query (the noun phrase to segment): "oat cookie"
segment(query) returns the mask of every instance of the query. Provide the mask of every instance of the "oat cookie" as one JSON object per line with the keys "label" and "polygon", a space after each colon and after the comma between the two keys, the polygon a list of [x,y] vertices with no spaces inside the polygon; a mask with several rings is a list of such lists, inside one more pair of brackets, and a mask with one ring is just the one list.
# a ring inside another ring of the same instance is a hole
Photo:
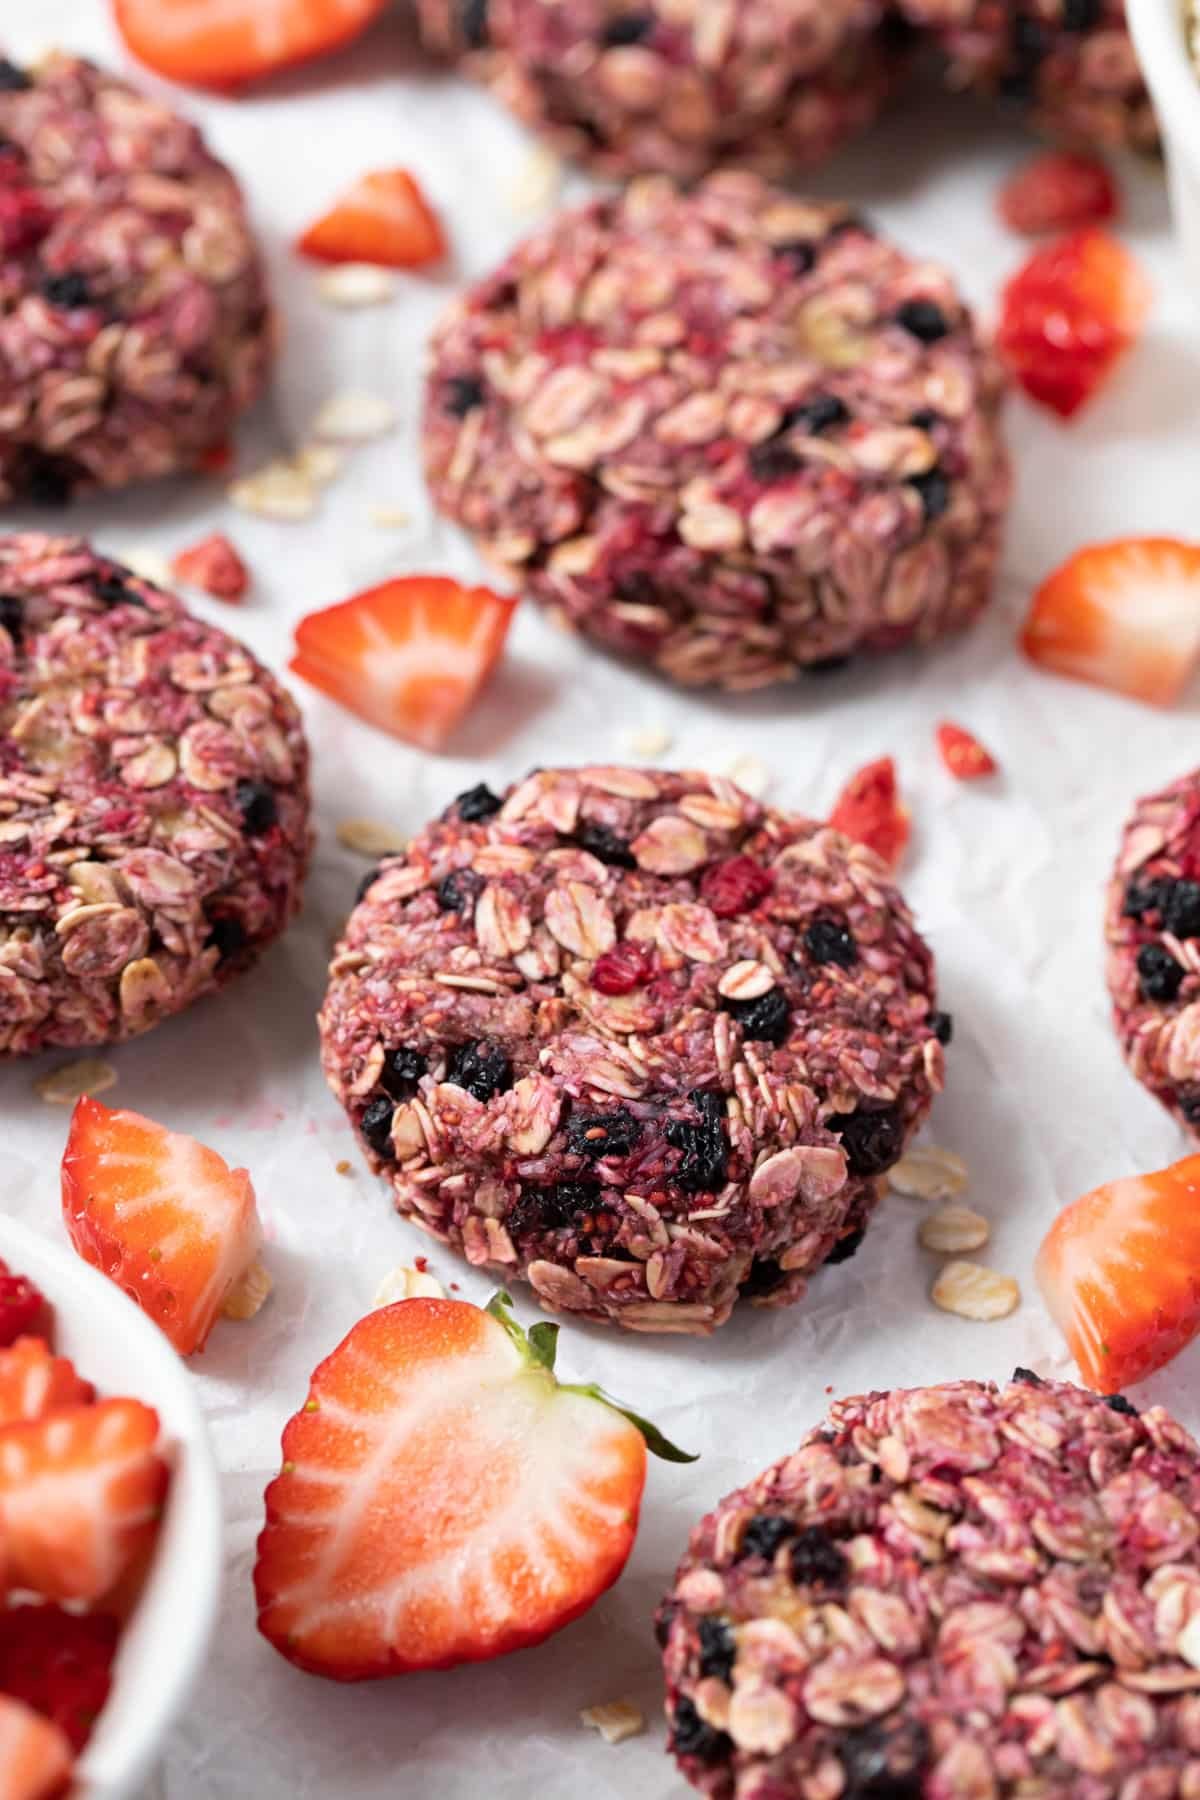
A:
{"label": "oat cookie", "polygon": [[544,1306],[648,1331],[707,1331],[726,1320],[739,1294],[772,1306],[798,1299],[813,1269],[851,1253],[893,1164],[942,1084],[944,1016],[935,1014],[933,961],[879,859],[823,824],[770,811],[726,780],[701,774],[600,767],[537,771],[502,797],[481,786],[465,793],[370,880],[337,948],[320,1021],[325,1071],[402,1213],[505,1279],[524,1275]]}
{"label": "oat cookie", "polygon": [[691,179],[722,159],[780,174],[814,165],[873,120],[907,62],[907,42],[880,0],[657,0],[489,0],[419,0],[422,36],[434,50],[463,59],[522,119],[549,136],[564,154],[586,161],[600,174],[619,178],[650,171]]}
{"label": "oat cookie", "polygon": [[198,131],[163,104],[80,58],[56,53],[32,68],[21,68],[0,56],[0,503],[22,498],[57,505],[79,490],[114,487],[194,467],[203,453],[225,441],[235,419],[259,394],[269,361],[271,329],[262,267],[234,177],[209,153]]}
{"label": "oat cookie", "polygon": [[1120,1396],[1105,1398],[1019,1370],[1007,1387],[965,1382],[843,1399],[791,1455],[727,1498],[697,1526],[657,1621],[664,1657],[672,1747],[687,1778],[712,1800],[1034,1800],[1189,1800],[1200,1791],[1200,1457],[1192,1438],[1159,1407],[1140,1415]]}
{"label": "oat cookie", "polygon": [[927,642],[971,620],[989,596],[1010,486],[997,420],[1003,381],[947,273],[906,257],[842,207],[800,201],[748,174],[717,174],[689,193],[650,177],[552,223],[453,306],[435,333],[424,426],[426,471],[437,505],[471,531],[503,574],[604,645],[653,663],[679,683],[747,688],[775,682],[857,652]]}
{"label": "oat cookie", "polygon": [[1191,1135],[1200,1139],[1200,773],[1198,769],[1138,803],[1125,828],[1106,903],[1107,980],[1121,1049],[1133,1074],[1161,1101]]}
{"label": "oat cookie", "polygon": [[296,709],[286,693],[240,644],[188,614],[178,600],[72,537],[28,534],[0,538],[0,1056],[110,1042],[138,1034],[240,972],[281,931],[297,907],[309,850],[307,752]]}
{"label": "oat cookie", "polygon": [[973,87],[1025,110],[1040,131],[1078,145],[1156,151],[1159,141],[1158,127],[1126,23],[1125,0],[899,0],[900,8],[912,25],[934,30],[948,58],[952,85]]}

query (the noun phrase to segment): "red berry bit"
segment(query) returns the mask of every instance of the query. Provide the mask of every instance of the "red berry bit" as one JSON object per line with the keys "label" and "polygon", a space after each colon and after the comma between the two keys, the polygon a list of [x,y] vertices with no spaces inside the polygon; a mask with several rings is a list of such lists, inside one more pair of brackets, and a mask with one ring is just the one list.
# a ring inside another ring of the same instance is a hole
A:
{"label": "red berry bit", "polygon": [[614,997],[628,994],[645,983],[650,974],[652,965],[650,952],[641,944],[633,940],[619,943],[599,957],[594,965],[591,977],[591,986],[603,994]]}
{"label": "red berry bit", "polygon": [[1032,398],[1067,419],[1090,399],[1137,336],[1149,310],[1150,290],[1137,264],[1121,244],[1100,229],[1080,231],[1037,250],[1009,282],[1003,292],[997,346],[1014,375]]}
{"label": "red berry bit", "polygon": [[77,1751],[81,1751],[108,1696],[119,1631],[118,1620],[109,1614],[77,1614],[53,1605],[26,1604],[0,1611],[0,1692],[17,1699],[57,1724]]}
{"label": "red berry bit", "polygon": [[711,865],[706,869],[700,884],[701,897],[715,915],[721,918],[731,918],[752,910],[772,891],[773,881],[771,874],[749,856],[739,856]]}
{"label": "red berry bit", "polygon": [[868,764],[851,776],[840,794],[830,815],[830,824],[847,836],[870,847],[892,870],[898,865],[910,837],[911,825],[908,811],[899,798],[894,761],[889,755]]}
{"label": "red berry bit", "polygon": [[4,1263],[0,1261],[0,1347],[8,1347],[20,1337],[28,1335],[48,1338],[50,1330],[50,1310],[44,1296],[26,1277],[12,1273]]}
{"label": "red berry bit", "polygon": [[958,780],[967,781],[985,777],[996,772],[997,764],[993,757],[972,733],[952,722],[947,721],[937,725],[936,734],[937,746],[943,763],[948,772]]}
{"label": "red berry bit", "polygon": [[235,603],[244,598],[249,586],[249,575],[245,564],[235,547],[225,535],[216,533],[177,553],[171,564],[172,572],[177,579],[195,587],[215,598]]}
{"label": "red berry bit", "polygon": [[1024,164],[1002,187],[997,205],[1001,218],[1013,231],[1029,236],[1074,230],[1113,219],[1119,210],[1119,196],[1115,182],[1105,164],[1092,156],[1052,151],[1038,155]]}

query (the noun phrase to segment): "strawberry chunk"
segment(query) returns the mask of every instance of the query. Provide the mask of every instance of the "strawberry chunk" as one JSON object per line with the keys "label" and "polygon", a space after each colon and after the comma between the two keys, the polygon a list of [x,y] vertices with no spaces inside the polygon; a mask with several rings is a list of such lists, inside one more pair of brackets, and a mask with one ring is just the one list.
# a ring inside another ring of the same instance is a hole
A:
{"label": "strawberry chunk", "polygon": [[1071,152],[1047,151],[1030,159],[1002,186],[997,207],[1003,221],[1014,231],[1029,236],[1058,232],[1067,232],[1114,219],[1119,209],[1118,189],[1106,165],[1096,157]]}
{"label": "strawberry chunk", "polygon": [[180,83],[219,88],[234,87],[332,51],[357,36],[383,11],[388,0],[222,0],[214,6],[213,0],[113,0],[116,25],[131,53],[155,72]]}
{"label": "strawberry chunk", "polygon": [[889,755],[865,766],[850,777],[838,798],[830,816],[830,824],[850,838],[867,845],[893,870],[899,863],[909,840],[911,829],[910,814],[899,798],[894,761]]}
{"label": "strawberry chunk", "polygon": [[618,1578],[632,1548],[646,1472],[646,1441],[673,1460],[681,1457],[650,1428],[614,1409],[595,1388],[561,1387],[552,1374],[557,1327],[542,1323],[526,1338],[499,1295],[487,1313],[456,1299],[413,1298],[378,1310],[364,1318],[313,1375],[307,1402],[284,1429],[282,1473],[269,1486],[255,1572],[259,1629],[285,1657],[310,1672],[347,1682],[484,1660],[539,1642],[583,1612]]}
{"label": "strawberry chunk", "polygon": [[51,1326],[51,1311],[43,1295],[29,1279],[11,1270],[0,1260],[0,1347],[11,1345],[20,1337],[31,1334],[49,1338]]}
{"label": "strawberry chunk", "polygon": [[110,1109],[88,1096],[76,1104],[61,1169],[63,1213],[69,1236],[78,1253],[120,1285],[160,1326],[182,1356],[202,1348],[218,1314],[254,1262],[262,1243],[252,1184],[246,1170],[231,1170],[216,1151],[130,1111]]}
{"label": "strawberry chunk", "polygon": [[995,772],[998,765],[993,757],[973,734],[961,726],[945,720],[936,727],[936,741],[942,761],[948,772],[958,780],[968,781],[985,777]]}
{"label": "strawberry chunk", "polygon": [[1050,670],[1158,705],[1169,706],[1178,700],[1200,660],[1200,546],[1166,538],[1134,538],[1085,548],[1068,559],[1037,589],[1021,635],[1021,647],[1031,660]]}
{"label": "strawberry chunk", "polygon": [[438,217],[430,207],[415,179],[402,168],[367,173],[300,236],[296,248],[311,258],[335,263],[356,262],[403,268],[419,267],[442,260],[447,245]]}
{"label": "strawberry chunk", "polygon": [[237,604],[249,589],[249,572],[235,547],[225,535],[216,533],[178,552],[172,560],[171,569],[176,579],[198,588],[213,597]]}
{"label": "strawberry chunk", "polygon": [[447,577],[415,576],[395,579],[302,619],[296,629],[296,650],[289,667],[318,689],[379,728],[429,749],[439,749],[478,696],[502,650],[516,605],[484,588],[465,588]]}
{"label": "strawberry chunk", "polygon": [[24,1703],[59,1727],[77,1754],[82,1750],[109,1695],[120,1624],[112,1613],[78,1613],[50,1604],[22,1604],[0,1611],[0,1693]]}
{"label": "strawberry chunk", "polygon": [[44,1340],[37,1337],[21,1337],[10,1346],[0,1350],[0,1427],[20,1421],[37,1419],[58,1408],[86,1404],[94,1398],[94,1387],[79,1377],[69,1359],[54,1355]]}
{"label": "strawberry chunk", "polygon": [[167,1483],[167,1468],[156,1450],[160,1425],[155,1411],[132,1399],[114,1398],[83,1406],[62,1409],[34,1421],[9,1425],[0,1432],[0,1523],[5,1535],[11,1581],[51,1600],[95,1601],[106,1595],[155,1534]]}
{"label": "strawberry chunk", "polygon": [[1110,1182],[1075,1200],[1058,1215],[1039,1251],[1034,1271],[1049,1310],[1066,1337],[1085,1384],[1099,1392],[1111,1395],[1165,1367],[1200,1331],[1200,1155],[1192,1155],[1158,1172]]}
{"label": "strawberry chunk", "polygon": [[70,1745],[59,1728],[40,1714],[18,1701],[0,1695],[0,1800],[56,1800],[66,1792],[73,1765]]}
{"label": "strawberry chunk", "polygon": [[1114,237],[1094,228],[1072,234],[1037,250],[1004,288],[996,344],[1013,373],[1031,397],[1066,418],[1072,416],[1093,395],[1141,329],[1150,307],[1150,289],[1135,260]]}

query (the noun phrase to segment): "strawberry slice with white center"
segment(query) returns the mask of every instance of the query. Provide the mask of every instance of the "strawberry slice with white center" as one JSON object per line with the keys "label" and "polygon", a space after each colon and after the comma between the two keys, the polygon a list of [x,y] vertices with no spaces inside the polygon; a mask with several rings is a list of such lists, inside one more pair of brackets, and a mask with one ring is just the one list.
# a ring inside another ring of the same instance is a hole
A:
{"label": "strawberry slice with white center", "polygon": [[1176,703],[1200,661],[1200,546],[1169,538],[1131,538],[1085,548],[1071,557],[1043,583],[1036,593],[1021,636],[1022,649],[1031,660],[1055,672],[1161,706]]}
{"label": "strawberry slice with white center", "polygon": [[1085,1384],[1099,1392],[1113,1394],[1161,1369],[1200,1333],[1200,1155],[1192,1155],[1158,1172],[1109,1182],[1069,1204],[1053,1223],[1037,1255],[1036,1276],[1049,1310],[1066,1337]]}
{"label": "strawberry slice with white center", "polygon": [[385,731],[429,749],[439,749],[478,696],[502,650],[516,604],[482,587],[466,588],[446,577],[414,576],[392,580],[301,619],[296,629],[296,649],[289,668],[333,699]]}
{"label": "strawberry slice with white center", "polygon": [[234,87],[293,64],[326,54],[359,35],[385,7],[388,0],[113,0],[116,25],[132,54],[157,73],[180,83],[219,88]]}
{"label": "strawberry slice with white center", "polygon": [[43,1339],[23,1336],[8,1348],[0,1350],[0,1427],[21,1421],[37,1419],[60,1407],[88,1404],[94,1397],[94,1388],[79,1377],[69,1359],[54,1355]]}
{"label": "strawberry slice with white center", "polygon": [[52,1601],[96,1601],[108,1593],[155,1536],[167,1483],[167,1468],[158,1452],[159,1422],[155,1411],[134,1399],[117,1398],[59,1410],[34,1421],[9,1425],[0,1430],[0,1524],[6,1544],[10,1581]]}
{"label": "strawberry slice with white center", "polygon": [[485,1660],[540,1642],[581,1614],[618,1578],[632,1549],[645,1477],[647,1445],[670,1460],[687,1460],[648,1425],[618,1410],[594,1388],[560,1386],[553,1373],[557,1326],[542,1322],[526,1336],[513,1321],[506,1296],[497,1296],[486,1311],[452,1299],[414,1298],[381,1309],[362,1319],[312,1377],[308,1401],[284,1429],[282,1473],[270,1484],[255,1573],[259,1628],[285,1657],[312,1673],[347,1682]]}
{"label": "strawberry slice with white center", "polygon": [[333,263],[365,263],[388,267],[415,268],[442,260],[447,250],[441,225],[414,178],[403,168],[368,172],[300,237],[296,247],[306,256]]}
{"label": "strawberry slice with white center", "polygon": [[21,1702],[0,1693],[0,1800],[56,1800],[66,1792],[73,1765],[73,1758],[68,1740],[58,1726]]}
{"label": "strawberry slice with white center", "polygon": [[246,1170],[231,1170],[217,1152],[132,1111],[110,1109],[89,1096],[76,1104],[61,1170],[63,1214],[75,1250],[121,1286],[159,1325],[182,1355],[201,1349],[218,1314],[250,1274],[262,1241],[252,1184]]}

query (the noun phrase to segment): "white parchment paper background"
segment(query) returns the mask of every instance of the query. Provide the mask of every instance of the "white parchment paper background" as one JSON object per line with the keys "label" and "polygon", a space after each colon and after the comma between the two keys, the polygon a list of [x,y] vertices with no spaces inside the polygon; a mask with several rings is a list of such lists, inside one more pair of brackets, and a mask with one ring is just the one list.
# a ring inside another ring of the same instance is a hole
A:
{"label": "white parchment paper background", "polygon": [[[687,697],[562,637],[532,607],[520,615],[503,669],[448,757],[428,757],[380,735],[300,686],[315,756],[318,847],[304,918],[243,985],[113,1057],[121,1078],[111,1097],[199,1135],[251,1169],[267,1227],[276,1295],[252,1326],[221,1326],[196,1367],[224,1476],[228,1558],[222,1616],[208,1672],[171,1745],[158,1788],[168,1800],[511,1796],[649,1800],[682,1792],[662,1749],[659,1679],[649,1619],[694,1517],[817,1422],[830,1394],[958,1376],[1002,1376],[1056,1347],[1030,1282],[1031,1254],[1056,1207],[1088,1185],[1181,1155],[1177,1131],[1122,1070],[1107,1022],[1100,953],[1101,892],[1121,820],[1134,796],[1200,761],[1200,690],[1170,715],[1040,675],[1017,658],[1013,637],[1032,584],[1076,544],[1129,531],[1196,532],[1200,518],[1200,348],[1155,169],[1126,167],[1127,232],[1158,289],[1153,325],[1108,391],[1069,429],[1017,400],[1010,416],[1020,475],[1002,588],[987,620],[952,647],[753,698]],[[491,1285],[390,1213],[320,1077],[314,1022],[328,949],[365,865],[335,843],[337,821],[362,814],[412,829],[477,779],[499,786],[537,762],[621,759],[631,729],[669,729],[669,760],[696,767],[750,751],[773,771],[772,801],[821,813],[850,769],[887,750],[895,753],[916,826],[904,883],[940,961],[943,1002],[956,1016],[948,1086],[928,1134],[968,1158],[974,1203],[995,1221],[989,1260],[1022,1279],[1024,1306],[1005,1324],[973,1325],[935,1313],[926,1296],[934,1265],[916,1246],[917,1206],[892,1199],[856,1259],[818,1277],[803,1308],[744,1315],[709,1342],[618,1337],[590,1327],[565,1331],[560,1366],[604,1381],[702,1458],[689,1468],[653,1467],[635,1556],[616,1590],[551,1644],[489,1666],[345,1691],[294,1672],[255,1634],[250,1572],[265,1483],[278,1464],[278,1437],[314,1366],[362,1313],[387,1270],[424,1250],[441,1278],[482,1301]],[[273,396],[242,440],[242,466],[299,443],[318,404],[339,388],[359,385],[394,397],[402,418],[395,435],[360,452],[310,523],[276,524],[233,513],[216,482],[200,480],[79,508],[72,521],[112,552],[148,543],[168,552],[217,527],[229,530],[254,568],[254,593],[240,613],[203,600],[197,606],[282,669],[296,618],[398,570],[474,570],[470,548],[430,517],[414,455],[421,351],[430,322],[452,289],[485,269],[533,222],[510,202],[528,166],[529,140],[482,95],[414,64],[400,29],[390,21],[339,58],[238,101],[178,93],[244,181],[266,245],[288,331]],[[963,102],[936,106],[920,92],[813,186],[862,204],[905,244],[948,262],[985,311],[1024,249],[993,220],[995,187],[1028,145]],[[453,234],[453,266],[437,278],[401,277],[393,303],[357,314],[329,310],[287,245],[320,207],[365,169],[398,164],[415,169]],[[37,1065],[0,1072],[0,1206],[58,1236],[58,1166],[67,1119],[33,1094]],[[0,36],[18,56],[54,42],[123,63],[103,0],[0,0]],[[1000,780],[973,788],[955,787],[935,761],[932,725],[948,713],[974,727],[1003,762]],[[628,1693],[646,1710],[650,1732],[615,1749],[579,1727],[578,1708]],[[1200,1347],[1137,1396],[1165,1401],[1196,1426]],[[405,506],[413,525],[387,532],[368,522],[373,504]]]}

